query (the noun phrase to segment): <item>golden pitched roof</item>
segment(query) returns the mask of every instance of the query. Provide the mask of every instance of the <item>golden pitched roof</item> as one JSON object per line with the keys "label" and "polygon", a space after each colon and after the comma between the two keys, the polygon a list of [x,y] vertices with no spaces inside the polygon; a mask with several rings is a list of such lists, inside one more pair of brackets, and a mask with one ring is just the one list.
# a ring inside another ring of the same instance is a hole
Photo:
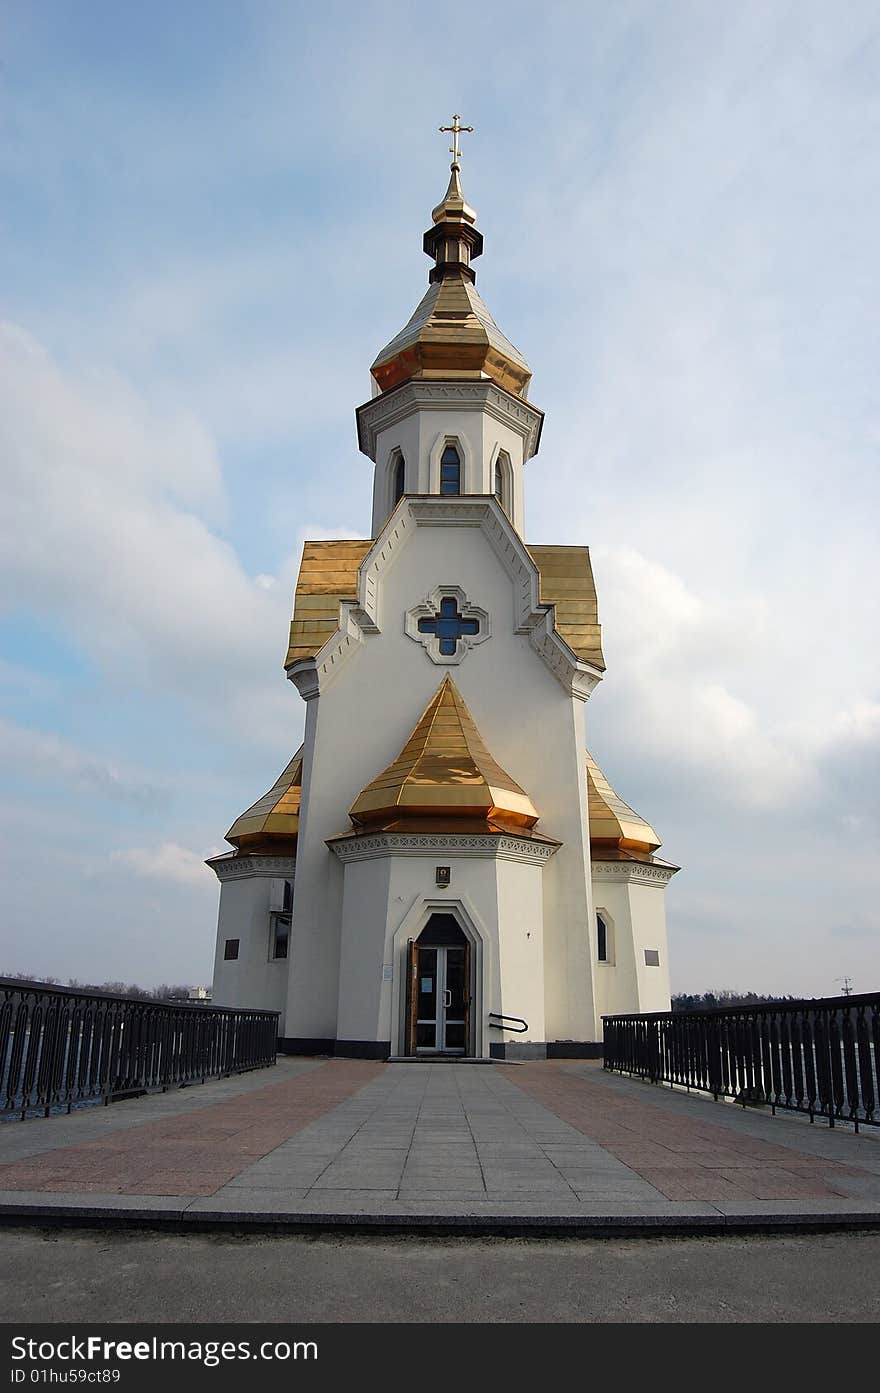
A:
{"label": "golden pitched roof", "polygon": [[371,374],[382,390],[386,391],[412,378],[465,379],[491,379],[513,395],[525,397],[531,378],[531,371],[525,359],[500,330],[470,278],[463,274],[453,274],[431,285],[406,325],[377,356],[371,367]]}
{"label": "golden pitched roof", "polygon": [[[338,628],[340,601],[357,601],[358,571],[373,542],[367,539],[333,539],[325,541],[305,541],[297,587],[285,667],[315,656]],[[536,545],[526,547],[540,575],[540,603],[554,605],[555,629],[579,659],[604,669],[596,592],[588,547]]]}
{"label": "golden pitched roof", "polygon": [[526,793],[497,763],[489,753],[462,698],[450,677],[445,677],[396,760],[360,792],[349,812],[354,825],[383,822],[416,816],[469,818],[529,828],[538,820],[538,814]]}
{"label": "golden pitched roof", "polygon": [[370,540],[334,540],[325,541],[305,541],[296,591],[294,611],[285,666],[314,657],[338,628],[340,601],[357,599],[358,571],[361,563],[372,545]]}
{"label": "golden pitched roof", "polygon": [[653,828],[617,795],[588,751],[586,757],[588,789],[589,832],[592,847],[601,849],[612,848],[652,853],[662,844]]}
{"label": "golden pitched roof", "polygon": [[278,841],[291,841],[297,838],[301,795],[303,746],[301,746],[270,790],[253,805],[238,817],[226,834],[226,840],[238,849],[255,850],[261,843],[274,843]]}
{"label": "golden pitched roof", "polygon": [[555,630],[578,658],[604,670],[605,666],[601,646],[601,629],[598,619],[598,603],[588,547],[543,545],[526,547],[540,574],[540,602],[555,606]]}

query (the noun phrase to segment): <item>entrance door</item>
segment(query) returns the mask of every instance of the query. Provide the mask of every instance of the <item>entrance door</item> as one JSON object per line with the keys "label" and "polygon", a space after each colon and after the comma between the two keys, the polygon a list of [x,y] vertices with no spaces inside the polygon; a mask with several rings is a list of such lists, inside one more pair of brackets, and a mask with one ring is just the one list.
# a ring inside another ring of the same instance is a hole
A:
{"label": "entrance door", "polygon": [[419,946],[416,1015],[416,1053],[464,1053],[466,1047],[467,1001],[465,977],[465,946]]}
{"label": "entrance door", "polygon": [[437,913],[431,916],[418,941],[410,943],[410,974],[409,979],[408,1042],[410,1054],[466,1054],[469,1045],[471,956],[469,942],[452,914]]}

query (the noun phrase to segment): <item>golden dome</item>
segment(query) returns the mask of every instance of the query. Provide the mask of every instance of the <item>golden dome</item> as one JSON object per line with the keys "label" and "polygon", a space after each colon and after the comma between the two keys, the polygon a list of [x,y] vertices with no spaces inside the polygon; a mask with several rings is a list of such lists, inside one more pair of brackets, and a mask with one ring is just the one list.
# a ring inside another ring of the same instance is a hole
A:
{"label": "golden dome", "polygon": [[285,850],[283,843],[295,843],[297,837],[301,796],[302,765],[303,749],[302,745],[270,790],[253,805],[238,817],[226,834],[226,840],[239,850],[250,852],[263,850],[275,853]]}
{"label": "golden dome", "polygon": [[396,760],[359,793],[349,812],[354,825],[381,823],[405,817],[460,818],[496,823],[518,829],[530,828],[538,821],[538,814],[525,792],[497,763],[489,753],[462,698],[451,679],[446,676]]}
{"label": "golden dome", "polygon": [[586,758],[588,789],[589,830],[591,847],[601,852],[612,848],[652,854],[662,843],[653,828],[617,795],[591,755],[587,752]]}
{"label": "golden dome", "polygon": [[458,175],[458,165],[454,162],[446,196],[433,211],[433,225],[424,236],[424,250],[436,263],[430,274],[430,287],[404,329],[378,354],[370,370],[381,391],[387,391],[412,378],[457,379],[491,379],[511,394],[525,397],[532,375],[526,360],[499,329],[476,289],[471,262],[483,252],[483,238],[474,225],[477,213],[464,201]]}

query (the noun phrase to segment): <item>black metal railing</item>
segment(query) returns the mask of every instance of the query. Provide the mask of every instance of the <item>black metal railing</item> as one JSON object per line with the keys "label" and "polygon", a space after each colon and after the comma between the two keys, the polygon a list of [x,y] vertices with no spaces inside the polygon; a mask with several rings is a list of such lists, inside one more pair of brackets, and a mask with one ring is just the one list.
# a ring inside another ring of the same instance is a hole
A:
{"label": "black metal railing", "polygon": [[275,1064],[279,1013],[262,1010],[242,1010],[192,1004],[167,1004],[0,978],[0,1114],[49,1113],[87,1103],[192,1083]]}
{"label": "black metal railing", "polygon": [[[527,1033],[529,1028],[528,1023],[522,1018],[494,1012],[489,1012],[489,1027],[499,1029],[514,1033]],[[507,1024],[512,1021],[516,1024]]]}
{"label": "black metal railing", "polygon": [[604,1067],[658,1082],[670,1083],[747,1103],[759,1103],[826,1118],[832,1127],[836,1120],[880,1125],[878,1106],[878,1059],[880,1055],[880,994],[875,994],[708,1010],[604,1017]]}

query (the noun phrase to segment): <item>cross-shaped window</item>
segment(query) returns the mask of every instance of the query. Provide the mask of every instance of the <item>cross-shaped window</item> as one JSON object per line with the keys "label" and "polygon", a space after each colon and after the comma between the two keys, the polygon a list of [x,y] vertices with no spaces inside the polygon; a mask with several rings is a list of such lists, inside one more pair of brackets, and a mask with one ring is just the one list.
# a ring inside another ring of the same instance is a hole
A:
{"label": "cross-shaped window", "polygon": [[436,634],[439,640],[439,648],[441,656],[455,656],[458,639],[464,635],[475,635],[479,633],[480,627],[478,619],[464,619],[459,611],[456,597],[441,597],[439,613],[432,618],[423,618],[418,620],[418,628],[420,633]]}

